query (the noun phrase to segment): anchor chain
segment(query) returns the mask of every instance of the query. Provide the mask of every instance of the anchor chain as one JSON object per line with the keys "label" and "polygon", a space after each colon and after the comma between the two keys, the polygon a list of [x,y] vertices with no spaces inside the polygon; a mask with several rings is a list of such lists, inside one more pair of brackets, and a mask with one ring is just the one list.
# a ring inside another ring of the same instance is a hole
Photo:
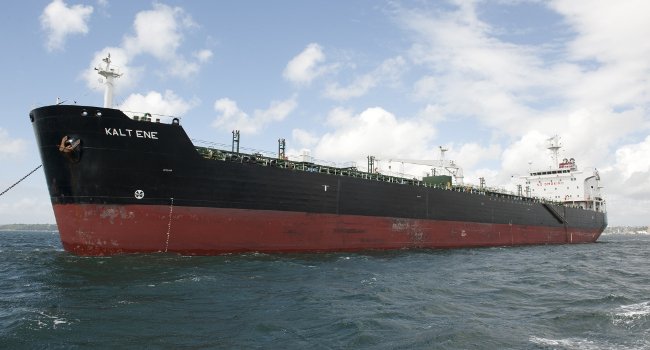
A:
{"label": "anchor chain", "polygon": [[41,164],[31,171],[26,175],[16,182],[0,193],[0,196],[4,195],[4,194],[17,185],[24,180],[29,176],[39,169],[41,166],[42,168],[42,164]]}

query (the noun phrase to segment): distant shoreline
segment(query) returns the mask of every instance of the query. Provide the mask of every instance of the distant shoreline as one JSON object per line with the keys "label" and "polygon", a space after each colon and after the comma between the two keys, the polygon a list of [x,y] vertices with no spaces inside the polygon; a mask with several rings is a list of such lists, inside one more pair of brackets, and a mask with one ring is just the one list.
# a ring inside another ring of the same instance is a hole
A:
{"label": "distant shoreline", "polygon": [[56,224],[9,224],[5,225],[0,225],[0,232],[7,231],[20,231],[49,232],[58,232],[58,228],[57,228]]}

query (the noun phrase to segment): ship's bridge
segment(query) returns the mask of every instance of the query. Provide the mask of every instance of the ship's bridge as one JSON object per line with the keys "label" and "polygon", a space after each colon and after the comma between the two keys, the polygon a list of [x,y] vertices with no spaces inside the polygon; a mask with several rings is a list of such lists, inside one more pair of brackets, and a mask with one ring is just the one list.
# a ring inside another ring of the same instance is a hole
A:
{"label": "ship's bridge", "polygon": [[[583,171],[579,170],[574,158],[565,159],[560,162],[555,161],[555,167],[547,170],[529,172],[529,175],[521,177],[523,181],[522,190],[526,196],[541,198],[552,201],[565,203],[565,204],[598,211],[605,211],[605,203],[601,194],[600,177],[597,170],[589,171]],[[554,152],[554,160],[557,160],[557,151],[560,147],[556,137],[550,139],[551,145],[549,149]]]}

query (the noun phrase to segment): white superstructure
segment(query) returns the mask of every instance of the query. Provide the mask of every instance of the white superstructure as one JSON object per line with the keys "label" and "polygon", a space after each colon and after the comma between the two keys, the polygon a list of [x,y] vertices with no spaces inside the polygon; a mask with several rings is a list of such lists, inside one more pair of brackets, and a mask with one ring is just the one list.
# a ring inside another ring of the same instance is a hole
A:
{"label": "white superstructure", "polygon": [[605,202],[601,194],[600,177],[598,171],[594,167],[593,171],[579,171],[574,158],[558,160],[558,152],[561,147],[558,137],[554,136],[548,140],[549,144],[548,149],[552,151],[553,165],[549,170],[532,171],[526,176],[521,177],[524,183],[519,188],[520,194],[529,197],[535,197],[597,211],[605,212]]}

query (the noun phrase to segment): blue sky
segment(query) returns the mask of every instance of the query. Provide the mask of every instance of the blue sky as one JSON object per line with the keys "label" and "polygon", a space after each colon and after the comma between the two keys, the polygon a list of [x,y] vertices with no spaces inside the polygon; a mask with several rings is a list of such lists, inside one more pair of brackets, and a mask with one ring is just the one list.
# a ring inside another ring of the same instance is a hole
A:
{"label": "blue sky", "polygon": [[[376,155],[384,172],[399,170],[385,162],[389,158],[437,159],[439,145],[449,149],[445,158],[455,160],[464,170],[466,182],[477,184],[479,177],[485,177],[489,186],[507,187],[513,175],[524,175],[531,161],[534,168],[546,168],[551,161],[544,142],[557,133],[564,147],[560,156],[575,157],[581,170],[599,169],[608,205],[610,225],[647,225],[650,199],[650,102],[650,3],[643,0],[609,1],[538,0],[446,1],[152,1],[54,1],[13,2],[0,17],[3,74],[0,101],[6,110],[0,120],[0,184],[3,190],[40,163],[28,115],[32,108],[55,103],[57,98],[82,105],[102,105],[103,92],[93,69],[108,52],[124,75],[116,81],[116,108],[178,116],[191,138],[229,144],[232,129],[241,129],[241,147],[275,152],[278,138],[286,138],[289,155],[298,155],[307,150],[314,158],[342,164],[353,161],[364,170],[366,155]],[[0,199],[0,224],[55,222],[41,169]],[[405,171],[422,176],[422,169],[410,168]]]}

